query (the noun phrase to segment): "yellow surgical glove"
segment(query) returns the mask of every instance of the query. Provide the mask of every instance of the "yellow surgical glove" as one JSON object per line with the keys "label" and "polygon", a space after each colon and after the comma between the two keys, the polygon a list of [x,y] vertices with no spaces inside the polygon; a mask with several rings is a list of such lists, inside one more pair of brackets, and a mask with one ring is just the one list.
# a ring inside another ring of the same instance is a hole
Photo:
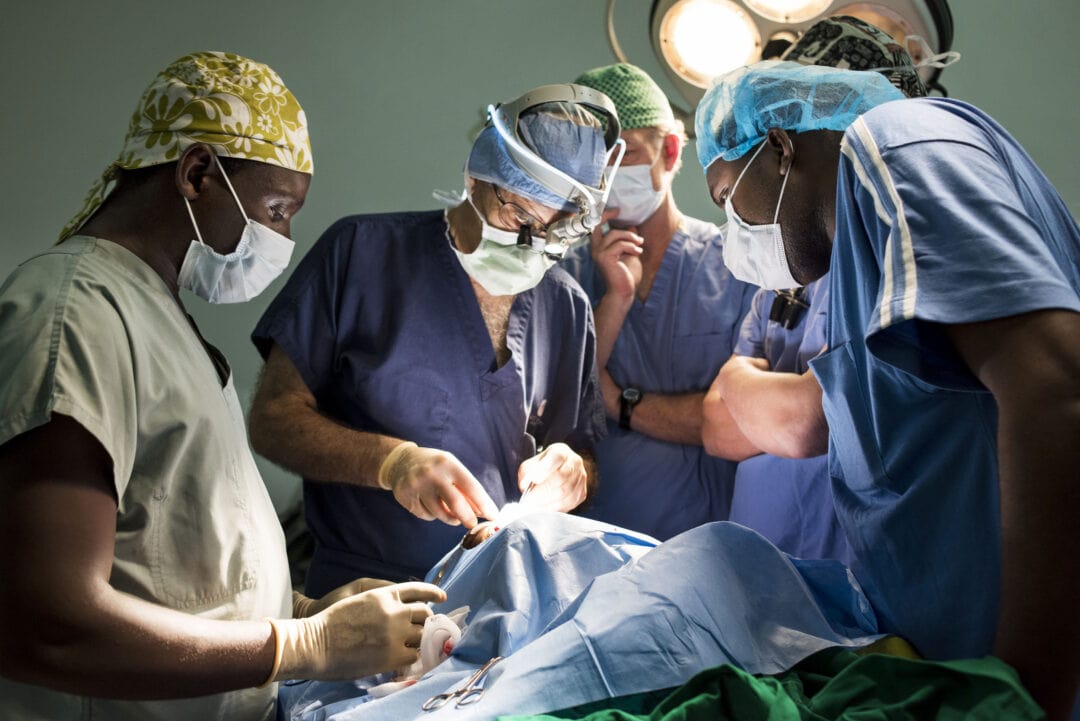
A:
{"label": "yellow surgical glove", "polygon": [[378,483],[381,488],[392,492],[398,503],[412,514],[424,520],[439,520],[449,525],[463,525],[468,529],[476,525],[478,516],[493,518],[498,509],[485,489],[467,468],[451,453],[437,449],[421,447],[411,442],[404,442],[392,449],[382,463],[378,472]]}
{"label": "yellow surgical glove", "polygon": [[293,618],[305,618],[317,614],[331,605],[345,598],[376,588],[393,585],[392,581],[380,579],[360,578],[341,586],[318,599],[313,599],[293,590]]}
{"label": "yellow surgical glove", "polygon": [[445,594],[435,586],[418,581],[379,587],[343,598],[309,617],[292,619],[269,619],[275,638],[275,662],[267,683],[290,679],[349,680],[409,665],[416,661],[424,622],[432,613],[427,603],[445,601]]}

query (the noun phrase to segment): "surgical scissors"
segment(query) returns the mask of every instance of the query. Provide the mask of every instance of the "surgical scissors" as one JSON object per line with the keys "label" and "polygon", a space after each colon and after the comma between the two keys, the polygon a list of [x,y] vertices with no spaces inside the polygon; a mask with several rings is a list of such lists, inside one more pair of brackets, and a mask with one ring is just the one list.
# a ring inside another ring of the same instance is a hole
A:
{"label": "surgical scissors", "polygon": [[498,662],[502,660],[502,656],[496,656],[490,660],[476,671],[461,688],[438,694],[428,699],[420,708],[425,712],[437,709],[447,704],[451,699],[456,699],[455,707],[467,706],[479,700],[484,691],[484,686],[479,684],[491,668]]}

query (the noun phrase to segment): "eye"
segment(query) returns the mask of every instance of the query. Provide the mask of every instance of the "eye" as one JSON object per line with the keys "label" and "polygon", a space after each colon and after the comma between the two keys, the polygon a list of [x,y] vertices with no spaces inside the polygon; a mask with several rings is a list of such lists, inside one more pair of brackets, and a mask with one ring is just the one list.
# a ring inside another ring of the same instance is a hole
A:
{"label": "eye", "polygon": [[288,217],[288,212],[287,208],[284,204],[278,203],[279,204],[274,204],[269,207],[270,213],[270,218],[272,222],[284,222]]}

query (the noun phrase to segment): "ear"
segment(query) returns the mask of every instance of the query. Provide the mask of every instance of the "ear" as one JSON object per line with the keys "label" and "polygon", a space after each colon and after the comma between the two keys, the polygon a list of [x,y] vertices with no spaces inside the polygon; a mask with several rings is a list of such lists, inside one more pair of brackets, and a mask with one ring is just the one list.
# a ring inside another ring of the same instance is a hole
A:
{"label": "ear", "polygon": [[196,143],[183,152],[177,163],[175,180],[176,186],[181,195],[189,200],[195,200],[202,191],[205,177],[216,173],[216,155],[209,145],[202,143]]}
{"label": "ear", "polygon": [[787,131],[777,128],[771,128],[768,132],[767,139],[772,149],[777,153],[779,161],[779,174],[784,177],[790,170],[794,158],[793,140]]}
{"label": "ear", "polygon": [[666,171],[670,171],[677,165],[681,152],[681,142],[679,136],[673,133],[669,133],[664,136],[662,143],[662,151],[664,159],[664,166]]}

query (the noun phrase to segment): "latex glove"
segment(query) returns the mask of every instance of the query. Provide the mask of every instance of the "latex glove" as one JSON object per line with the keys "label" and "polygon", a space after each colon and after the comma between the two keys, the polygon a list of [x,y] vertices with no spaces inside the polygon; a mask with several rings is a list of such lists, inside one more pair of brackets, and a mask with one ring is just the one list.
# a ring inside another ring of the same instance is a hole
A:
{"label": "latex glove", "polygon": [[492,519],[498,510],[490,496],[477,480],[452,453],[436,449],[420,447],[414,443],[406,442],[394,448],[386,457],[379,470],[378,478],[380,487],[392,491],[398,503],[414,515],[424,520],[439,520],[454,526],[463,524],[467,529],[477,525],[477,515]]}
{"label": "latex glove", "polygon": [[623,229],[611,229],[605,234],[595,230],[590,242],[590,253],[605,283],[606,292],[631,301],[641,280],[643,268],[640,259],[644,238],[636,233],[636,227]]}
{"label": "latex glove", "polygon": [[423,625],[432,612],[427,603],[445,601],[445,592],[432,585],[418,581],[380,587],[344,598],[308,618],[285,620],[271,619],[276,643],[275,664],[268,682],[292,679],[347,680],[371,675],[415,663],[418,658]]}
{"label": "latex glove", "polygon": [[528,492],[526,503],[533,508],[564,512],[572,510],[584,501],[587,491],[587,475],[582,457],[564,443],[553,443],[538,454],[526,460],[518,467],[518,484],[523,493]]}
{"label": "latex glove", "polygon": [[306,618],[322,611],[338,601],[353,595],[376,588],[393,585],[391,581],[381,579],[361,578],[337,588],[318,599],[313,599],[293,590],[293,618]]}

